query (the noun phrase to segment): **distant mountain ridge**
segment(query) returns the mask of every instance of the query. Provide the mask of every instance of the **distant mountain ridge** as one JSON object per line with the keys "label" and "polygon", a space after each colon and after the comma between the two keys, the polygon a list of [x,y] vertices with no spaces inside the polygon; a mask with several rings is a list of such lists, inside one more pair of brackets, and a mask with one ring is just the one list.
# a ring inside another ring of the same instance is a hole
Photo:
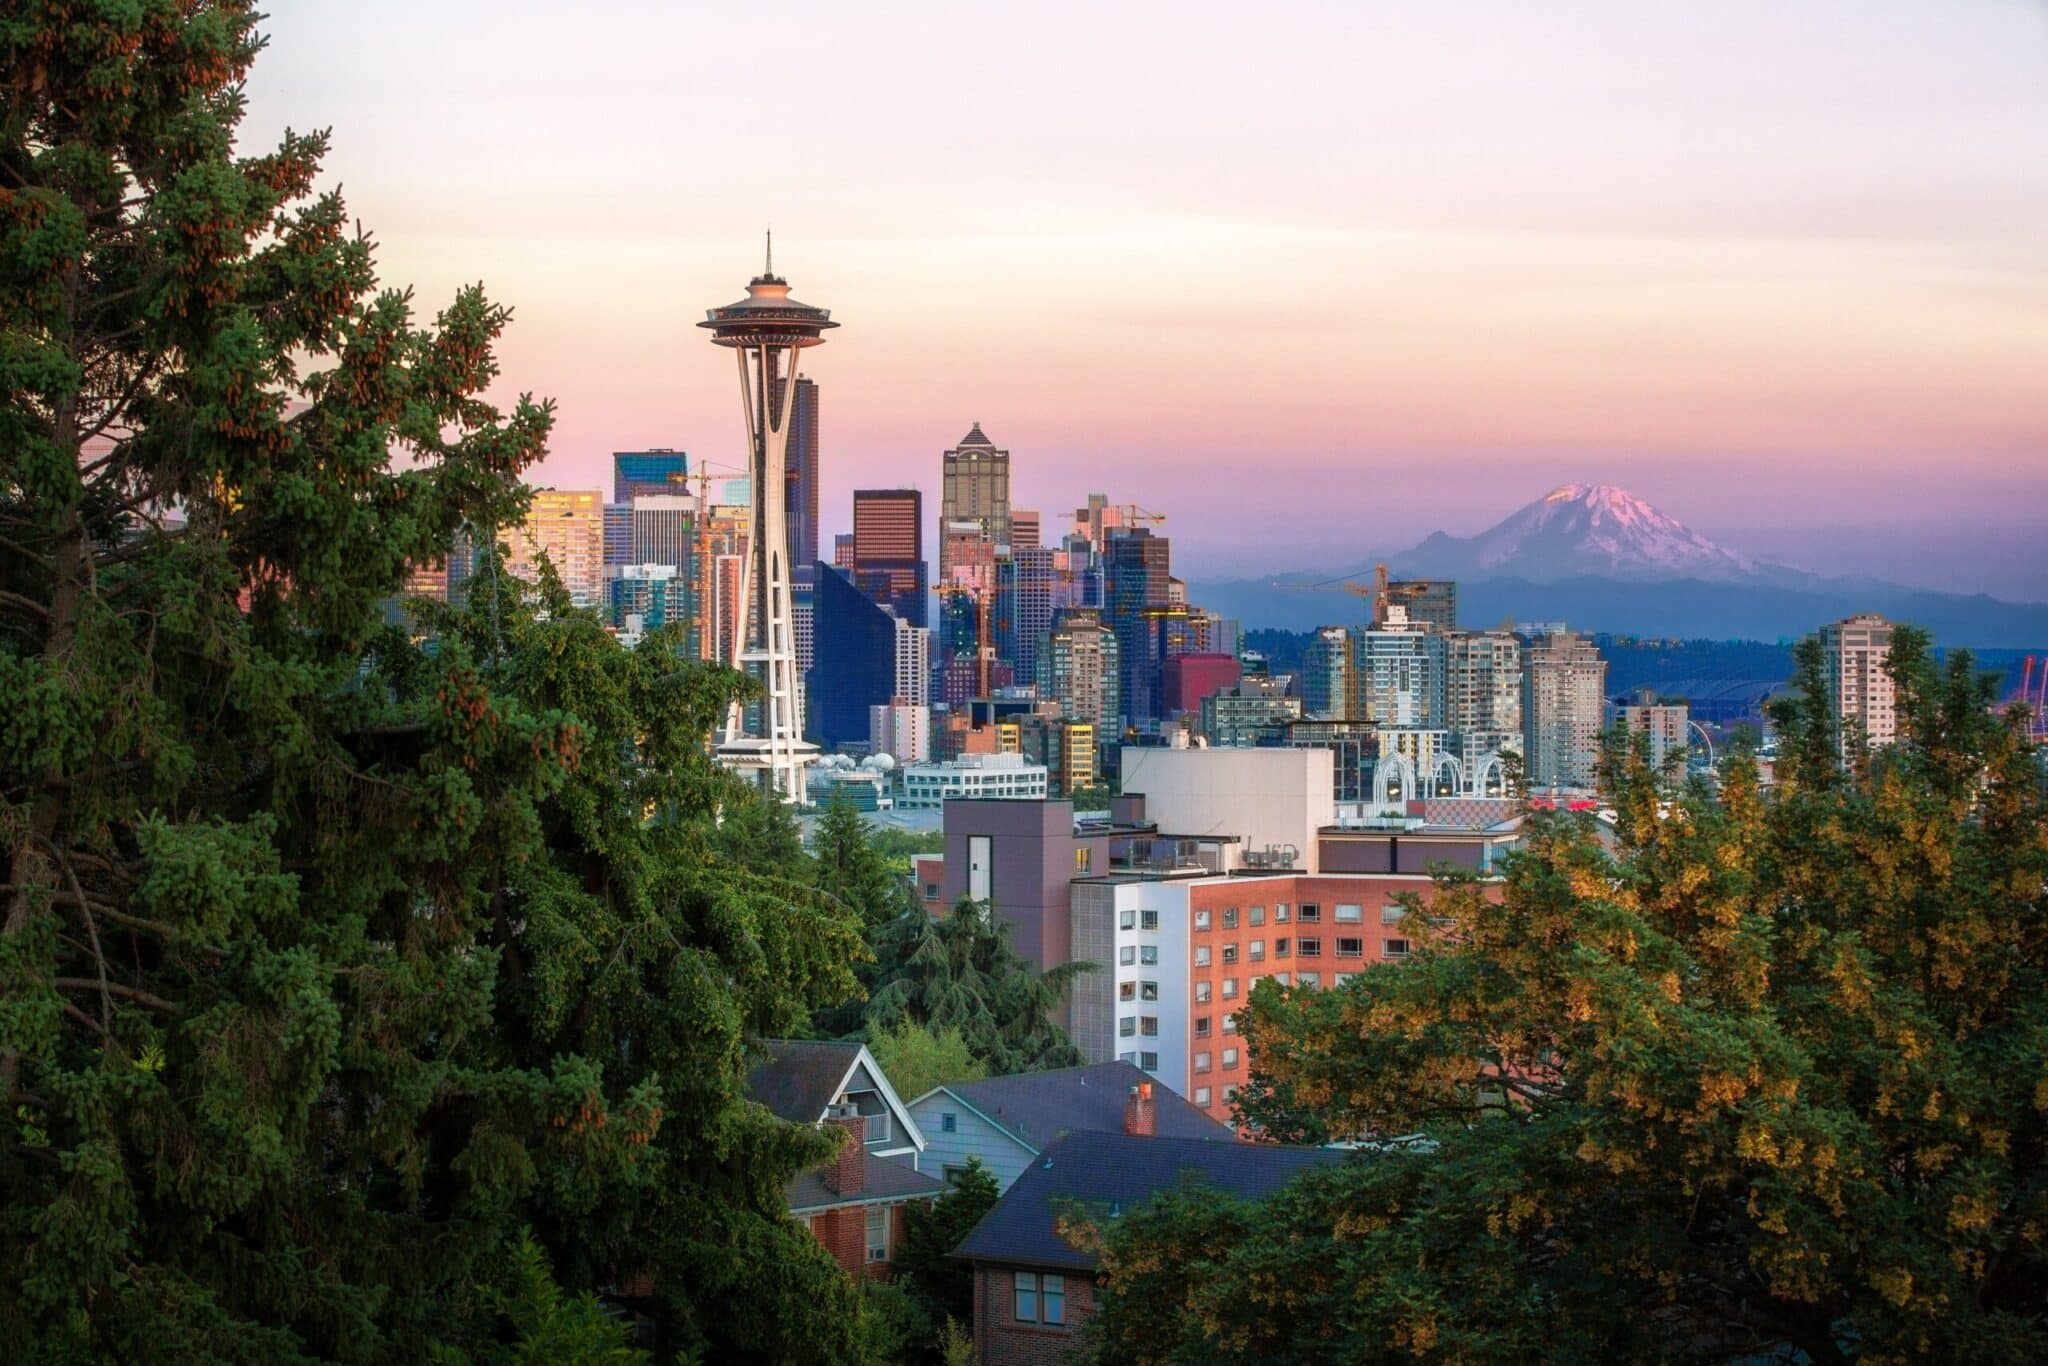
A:
{"label": "distant mountain ridge", "polygon": [[[1945,645],[2025,648],[2048,647],[2048,604],[2006,602],[1981,594],[1943,593],[1872,578],[1830,578],[1724,547],[1622,488],[1574,482],[1559,487],[1477,535],[1461,538],[1438,532],[1406,551],[1360,558],[1386,561],[1395,577],[1451,578],[1459,582],[1461,622],[1486,627],[1501,621],[1565,621],[1580,629],[1636,635],[1767,640],[1802,635],[1857,611],[1873,611],[1924,627]],[[1191,582],[1189,599],[1252,626],[1298,629],[1360,619],[1362,605],[1297,591],[1330,579],[1328,573],[1290,573],[1268,578]]]}

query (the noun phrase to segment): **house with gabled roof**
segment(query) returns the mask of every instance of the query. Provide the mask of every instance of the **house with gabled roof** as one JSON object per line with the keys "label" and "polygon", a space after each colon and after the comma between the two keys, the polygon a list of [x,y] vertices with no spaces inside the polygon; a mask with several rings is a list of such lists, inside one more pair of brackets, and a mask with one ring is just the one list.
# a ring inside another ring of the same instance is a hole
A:
{"label": "house with gabled roof", "polygon": [[1130,1063],[1117,1061],[937,1086],[908,1104],[926,1142],[926,1166],[945,1177],[978,1157],[1004,1191],[1051,1142],[1070,1132],[1120,1132],[1124,1127],[1126,1102],[1134,1087],[1145,1085],[1151,1095],[1153,1132],[1166,1137],[1230,1141],[1233,1132]]}
{"label": "house with gabled roof", "polygon": [[1076,1344],[1076,1333],[1095,1312],[1098,1262],[1094,1250],[1073,1240],[1061,1229],[1061,1218],[1078,1210],[1111,1220],[1186,1181],[1198,1182],[1224,1194],[1253,1199],[1266,1197],[1310,1170],[1352,1159],[1352,1154],[1330,1149],[1159,1136],[1151,1132],[1149,1085],[1142,1084],[1128,1095],[1128,1121],[1123,1132],[1073,1131],[1046,1145],[952,1254],[974,1267],[973,1331],[976,1359],[983,1366],[1030,1366],[1064,1359]]}
{"label": "house with gabled roof", "polygon": [[926,1145],[922,1131],[867,1048],[856,1042],[769,1040],[759,1044],[764,1057],[748,1072],[748,1095],[785,1121],[817,1127],[836,1126],[847,1134],[836,1154],[816,1169],[796,1174],[784,1189],[790,1214],[807,1225],[849,1274],[886,1277],[896,1248],[901,1245],[903,1208],[911,1202],[936,1200],[947,1188],[944,1182],[920,1170]]}

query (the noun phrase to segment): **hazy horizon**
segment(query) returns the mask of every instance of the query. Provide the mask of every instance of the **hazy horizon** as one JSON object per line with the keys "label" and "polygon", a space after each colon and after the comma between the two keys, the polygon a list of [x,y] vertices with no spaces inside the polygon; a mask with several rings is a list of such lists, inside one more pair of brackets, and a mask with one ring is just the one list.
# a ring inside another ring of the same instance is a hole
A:
{"label": "hazy horizon", "polygon": [[[1398,550],[1439,529],[1469,535],[1568,480],[1618,483],[1728,545],[1833,572],[1872,572],[1857,528],[1889,529],[1922,549],[1904,567],[2005,594],[2048,575],[2028,554],[2048,484],[2048,8],[2028,2],[1474,6],[1042,6],[1027,15],[933,4],[712,9],[617,3],[562,13],[527,0],[409,5],[368,1],[280,11],[252,80],[245,151],[291,127],[334,127],[327,177],[378,241],[381,272],[430,316],[466,280],[514,307],[500,389],[555,395],[562,414],[540,482],[604,488],[610,451],[663,444],[731,464],[742,444],[729,364],[692,325],[758,270],[761,228],[776,227],[778,269],[844,325],[808,365],[824,395],[823,527],[844,529],[852,487],[916,484],[936,503],[940,454],[977,421],[1015,456],[1015,502],[1059,520],[1092,490],[1164,511],[1184,572],[1340,567],[1345,546]],[[1968,541],[1995,541],[1972,583]]]}

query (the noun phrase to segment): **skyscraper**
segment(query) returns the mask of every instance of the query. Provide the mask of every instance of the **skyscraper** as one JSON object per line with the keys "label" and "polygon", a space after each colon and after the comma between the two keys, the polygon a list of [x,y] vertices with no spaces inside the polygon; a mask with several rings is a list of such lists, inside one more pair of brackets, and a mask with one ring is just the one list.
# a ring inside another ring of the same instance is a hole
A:
{"label": "skyscraper", "polygon": [[1446,632],[1457,629],[1457,585],[1453,580],[1394,580],[1386,583],[1384,591],[1375,594],[1373,605],[1375,625],[1385,625],[1390,618],[1391,609],[1397,606],[1405,608],[1408,622],[1420,628]]}
{"label": "skyscraper", "polygon": [[505,567],[513,576],[531,581],[537,580],[539,559],[544,552],[576,606],[597,607],[603,598],[603,505],[600,491],[541,489],[533,493],[526,521],[507,530],[508,556]]}
{"label": "skyscraper", "polygon": [[693,553],[699,505],[696,499],[675,493],[638,496],[630,506],[631,513],[630,564],[669,564],[688,574],[693,568],[695,557]]}
{"label": "skyscraper", "polygon": [[1149,528],[1122,528],[1109,533],[1105,545],[1104,588],[1107,621],[1117,640],[1120,653],[1120,698],[1124,718],[1135,723],[1158,720],[1160,667],[1154,622],[1147,609],[1166,607],[1169,599],[1170,551],[1168,539],[1153,534]]}
{"label": "skyscraper", "polygon": [[1352,719],[1357,696],[1354,684],[1355,654],[1351,629],[1343,626],[1327,626],[1318,629],[1308,642],[1303,661],[1303,716],[1313,719],[1343,721]]}
{"label": "skyscraper", "polygon": [[1897,735],[1895,687],[1887,671],[1894,624],[1878,614],[1863,613],[1823,627],[1820,633],[1829,701],[1839,726],[1844,757],[1853,755],[1859,734],[1864,746],[1872,748],[1893,744]]}
{"label": "skyscraper", "polygon": [[612,504],[629,505],[635,497],[645,494],[679,494],[685,491],[688,462],[687,452],[666,448],[658,448],[644,451],[613,453],[614,483]]}
{"label": "skyscraper", "polygon": [[1486,749],[1509,747],[1519,751],[1522,741],[1522,648],[1520,638],[1507,629],[1453,632],[1445,637],[1446,714],[1443,727],[1457,735],[1498,736]]}
{"label": "skyscraper", "polygon": [[1098,610],[1087,608],[1063,609],[1036,654],[1036,677],[1041,698],[1058,704],[1062,715],[1094,724],[1097,738],[1112,738],[1121,733],[1120,712],[1121,671],[1119,642]]}
{"label": "skyscraper", "polygon": [[[1010,452],[996,448],[976,422],[957,447],[942,454],[942,490],[940,514],[942,526],[962,521],[978,521],[983,535],[994,544],[1008,544],[1011,530],[1010,481]],[[941,563],[941,579],[946,578],[947,564]]]}
{"label": "skyscraper", "polygon": [[1444,703],[1444,637],[1415,628],[1401,629],[1399,615],[1387,628],[1354,633],[1355,655],[1354,680],[1360,694],[1351,714],[1380,726],[1403,729],[1443,729]]}
{"label": "skyscraper", "polygon": [[1019,549],[1036,548],[1042,545],[1041,514],[1036,510],[1012,509],[1008,543],[1013,553]]}
{"label": "skyscraper", "polygon": [[[796,668],[786,475],[800,351],[823,344],[823,331],[837,326],[827,311],[793,300],[787,281],[773,273],[771,257],[763,272],[748,283],[746,299],[710,311],[700,326],[711,330],[714,343],[737,351],[749,449],[753,528],[743,580],[748,587],[740,660],[759,681],[758,719],[749,725],[747,707],[733,703],[717,752],[721,762],[751,776],[787,803],[800,804],[806,799],[804,772],[815,751],[804,738],[803,700]],[[859,730],[865,735],[864,706]]]}
{"label": "skyscraper", "polygon": [[798,377],[791,420],[786,478],[791,562],[802,578],[819,557],[819,398],[817,386],[808,378]]}
{"label": "skyscraper", "polygon": [[927,567],[922,555],[922,495],[918,489],[856,489],[853,510],[852,568],[855,583],[877,601],[893,608],[900,617],[918,627],[926,626]]}
{"label": "skyscraper", "polygon": [[807,736],[826,748],[868,742],[871,708],[903,695],[898,689],[900,619],[860,591],[843,571],[820,565],[817,569],[814,602],[815,662],[806,680]]}
{"label": "skyscraper", "polygon": [[1525,652],[1523,704],[1527,774],[1530,787],[1591,790],[1595,787],[1600,734],[1604,723],[1606,662],[1590,639],[1561,629],[1531,641]]}

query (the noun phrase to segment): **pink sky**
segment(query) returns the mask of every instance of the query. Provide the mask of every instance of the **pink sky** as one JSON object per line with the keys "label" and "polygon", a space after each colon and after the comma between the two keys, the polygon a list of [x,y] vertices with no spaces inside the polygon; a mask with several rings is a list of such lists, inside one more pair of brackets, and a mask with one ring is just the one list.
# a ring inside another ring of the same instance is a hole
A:
{"label": "pink sky", "polygon": [[2048,6],[2017,0],[1615,4],[734,5],[355,2],[280,6],[252,84],[248,138],[331,124],[330,175],[380,242],[381,271],[431,310],[475,278],[518,313],[502,352],[507,388],[554,395],[562,411],[544,482],[602,488],[611,450],[664,444],[730,463],[742,440],[731,365],[691,324],[740,293],[772,221],[781,273],[844,324],[808,366],[824,393],[826,530],[843,528],[853,486],[918,484],[936,498],[939,454],[977,420],[1015,455],[1017,502],[1057,516],[1095,489],[1166,512],[1181,564],[1280,568],[1477,528],[1570,478],[1621,483],[1712,534],[1918,519],[2048,524]]}

